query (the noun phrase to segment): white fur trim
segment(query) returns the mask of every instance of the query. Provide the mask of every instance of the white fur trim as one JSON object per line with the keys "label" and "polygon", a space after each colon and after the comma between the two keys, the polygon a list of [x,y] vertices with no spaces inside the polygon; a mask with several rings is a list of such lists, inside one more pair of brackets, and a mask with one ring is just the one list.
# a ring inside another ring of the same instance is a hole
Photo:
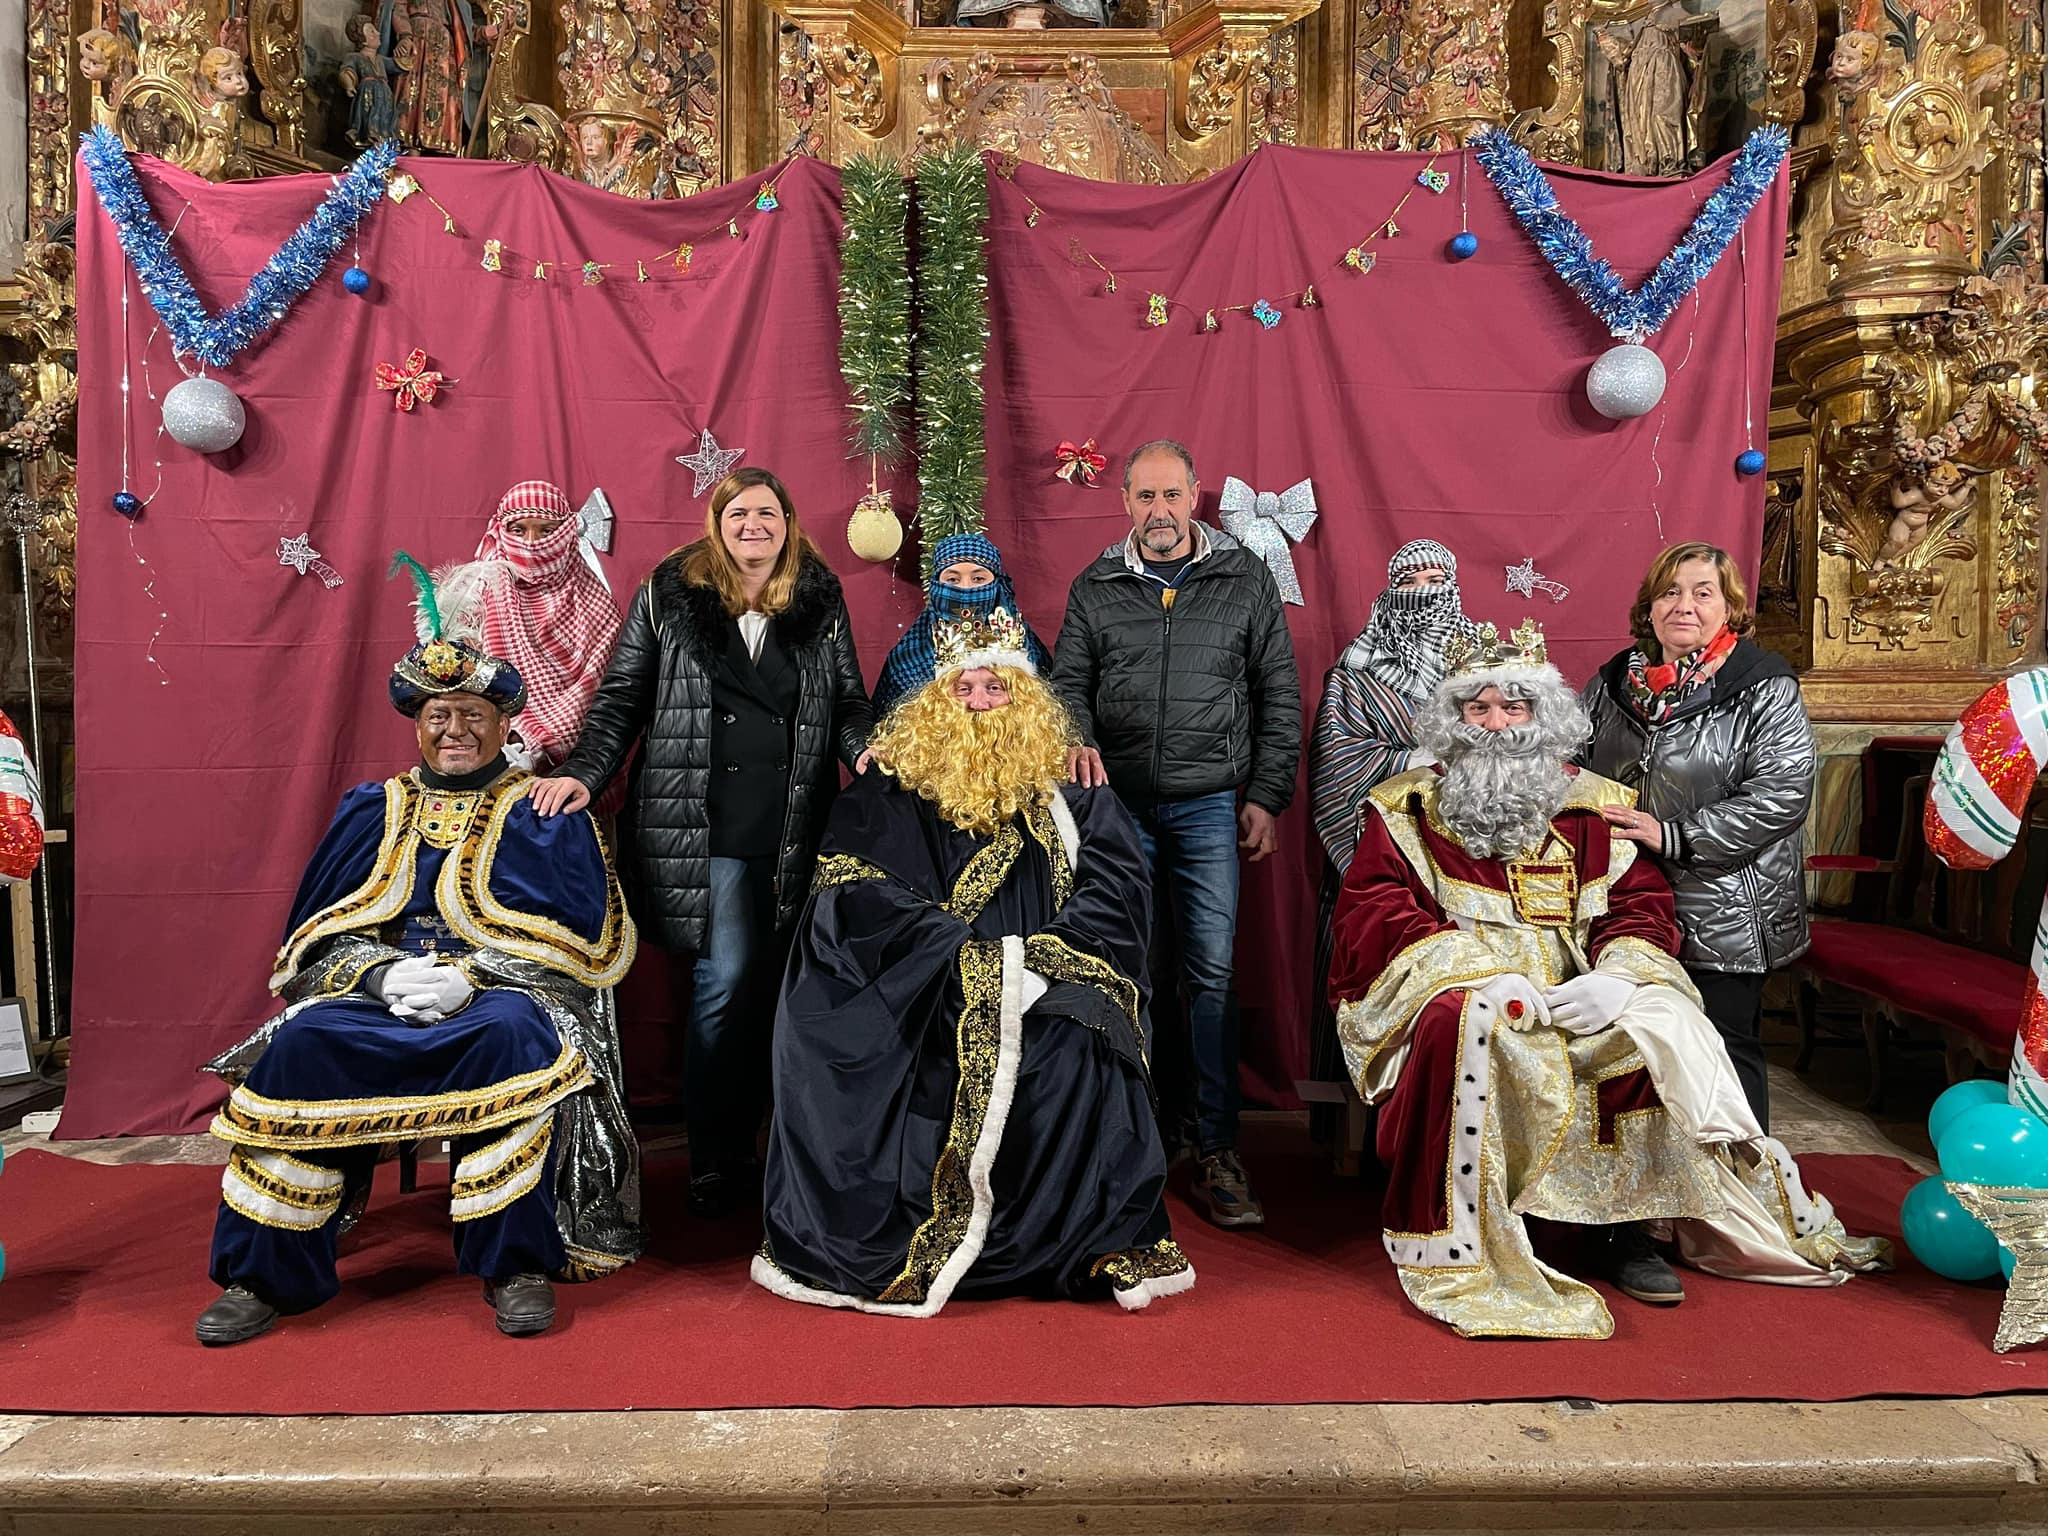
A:
{"label": "white fur trim", "polygon": [[1037,670],[1027,650],[1011,650],[991,647],[942,658],[940,676],[948,676],[975,669],[1001,667],[1011,668],[1037,677]]}
{"label": "white fur trim", "polygon": [[1491,1036],[1500,1019],[1495,1009],[1483,1003],[1474,988],[1466,989],[1460,1019],[1461,1040],[1455,1070],[1458,1078],[1450,1147],[1448,1226],[1435,1234],[1400,1234],[1383,1230],[1383,1244],[1394,1264],[1404,1268],[1435,1269],[1469,1269],[1481,1263],[1479,1205],[1481,1194],[1482,1148],[1490,1082]]}
{"label": "white fur trim", "polygon": [[1196,1278],[1194,1267],[1190,1264],[1181,1270],[1169,1275],[1144,1280],[1137,1287],[1113,1291],[1117,1302],[1125,1311],[1139,1311],[1147,1307],[1153,1300],[1182,1293],[1193,1288]]}
{"label": "white fur trim", "polygon": [[1506,685],[1511,684],[1525,688],[1548,685],[1569,692],[1569,686],[1555,666],[1547,663],[1540,666],[1509,663],[1449,675],[1439,687],[1453,699],[1462,702],[1472,699],[1488,685],[1500,688],[1507,697]]}
{"label": "white fur trim", "polygon": [[1063,794],[1055,792],[1049,804],[1049,810],[1065,852],[1070,871],[1078,871],[1080,836],[1074,815]]}
{"label": "white fur trim", "polygon": [[995,1212],[991,1173],[1011,1109],[1020,1070],[1023,1016],[1024,940],[1019,934],[1002,937],[998,1057],[983,1126],[969,1160],[968,1174],[973,1203],[967,1232],[934,1280],[924,1300],[917,1304],[885,1303],[804,1286],[758,1255],[750,1267],[750,1278],[781,1297],[816,1305],[852,1309],[876,1315],[916,1318],[935,1317],[981,1254]]}

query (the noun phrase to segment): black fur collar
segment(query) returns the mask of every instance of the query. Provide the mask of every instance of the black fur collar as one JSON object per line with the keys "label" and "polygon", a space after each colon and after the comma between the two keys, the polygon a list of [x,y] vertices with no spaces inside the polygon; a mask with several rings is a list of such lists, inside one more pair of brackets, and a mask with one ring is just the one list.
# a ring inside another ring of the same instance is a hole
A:
{"label": "black fur collar", "polygon": [[[659,563],[651,578],[657,611],[676,627],[685,648],[703,665],[711,666],[723,648],[727,616],[715,588],[687,585],[681,578],[682,555],[680,551]],[[786,649],[802,648],[818,636],[841,607],[841,585],[835,574],[816,555],[806,555],[801,563],[790,607],[771,621],[778,641]]]}

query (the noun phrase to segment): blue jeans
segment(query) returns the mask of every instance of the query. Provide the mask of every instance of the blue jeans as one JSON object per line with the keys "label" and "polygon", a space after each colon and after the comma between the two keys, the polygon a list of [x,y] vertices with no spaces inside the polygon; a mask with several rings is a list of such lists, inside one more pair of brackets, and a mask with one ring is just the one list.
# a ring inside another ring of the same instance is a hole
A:
{"label": "blue jeans", "polygon": [[677,960],[673,978],[680,985],[687,971],[692,993],[685,1022],[684,1101],[693,1176],[731,1168],[752,1158],[768,1089],[769,1046],[787,944],[775,933],[774,860],[712,857],[710,865],[710,910],[705,942],[693,962]]}
{"label": "blue jeans", "polygon": [[[1199,1148],[1203,1154],[1235,1146],[1239,1111],[1239,1025],[1232,982],[1239,875],[1236,793],[1228,791],[1187,799],[1130,805],[1154,883],[1154,1023],[1162,1118],[1170,1136],[1176,1118],[1193,1109]],[[1186,1033],[1168,1026],[1175,1013],[1170,1002],[1176,990],[1186,994]]]}

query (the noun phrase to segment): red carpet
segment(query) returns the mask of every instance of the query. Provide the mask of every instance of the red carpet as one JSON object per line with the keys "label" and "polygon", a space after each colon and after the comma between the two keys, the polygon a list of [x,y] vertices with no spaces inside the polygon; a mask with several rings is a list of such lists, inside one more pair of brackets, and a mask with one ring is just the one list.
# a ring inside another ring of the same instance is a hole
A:
{"label": "red carpet", "polygon": [[[1336,1180],[1307,1152],[1253,1159],[1270,1218],[1264,1235],[1225,1235],[1176,1206],[1176,1230],[1199,1274],[1195,1291],[1128,1316],[1111,1303],[960,1302],[930,1323],[858,1316],[785,1303],[750,1284],[745,1267],[758,1236],[749,1218],[708,1226],[682,1213],[682,1165],[665,1159],[649,1171],[655,1252],[617,1278],[560,1291],[561,1317],[550,1336],[525,1342],[498,1337],[478,1283],[453,1275],[438,1167],[418,1195],[399,1197],[390,1167],[344,1265],[338,1300],[240,1348],[205,1351],[192,1340],[191,1322],[213,1293],[203,1270],[219,1173],[205,1167],[95,1166],[33,1150],[8,1158],[0,1184],[0,1236],[9,1264],[0,1288],[0,1412],[283,1414],[791,1406],[1127,1405],[1552,1399],[1820,1401],[1895,1395],[1964,1396],[2048,1388],[2048,1356],[1995,1356],[1989,1348],[2002,1289],[1946,1283],[1915,1266],[1825,1291],[1750,1285],[1686,1272],[1687,1303],[1666,1313],[1610,1296],[1618,1332],[1601,1343],[1465,1341],[1408,1307],[1378,1243],[1371,1190]],[[1808,1180],[1832,1196],[1853,1230],[1896,1234],[1896,1208],[1916,1175],[1889,1158],[1805,1158]]]}

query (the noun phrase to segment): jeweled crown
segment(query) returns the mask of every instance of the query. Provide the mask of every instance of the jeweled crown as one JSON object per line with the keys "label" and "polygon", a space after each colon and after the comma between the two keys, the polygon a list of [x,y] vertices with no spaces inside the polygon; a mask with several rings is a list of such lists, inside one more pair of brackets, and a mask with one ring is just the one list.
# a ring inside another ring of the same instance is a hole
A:
{"label": "jeweled crown", "polygon": [[938,675],[981,666],[1004,665],[1035,672],[1029,653],[1025,625],[999,605],[984,615],[974,615],[938,623],[934,639]]}
{"label": "jeweled crown", "polygon": [[1446,671],[1449,676],[1465,675],[1505,667],[1540,667],[1548,664],[1546,643],[1542,630],[1533,619],[1527,619],[1503,638],[1495,623],[1482,623],[1474,633],[1456,636],[1445,648]]}

